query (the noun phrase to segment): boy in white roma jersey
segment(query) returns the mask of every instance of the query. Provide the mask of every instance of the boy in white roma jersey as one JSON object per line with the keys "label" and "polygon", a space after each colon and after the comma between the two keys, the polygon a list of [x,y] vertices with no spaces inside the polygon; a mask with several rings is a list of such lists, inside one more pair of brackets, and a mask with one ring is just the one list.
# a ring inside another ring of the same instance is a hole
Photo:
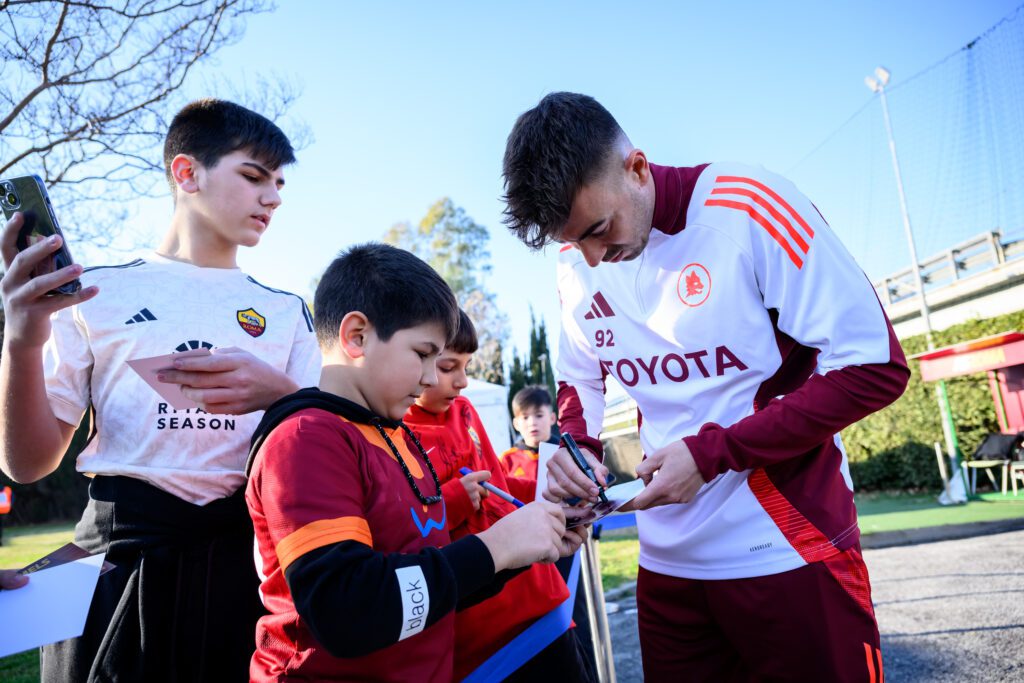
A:
{"label": "boy in white roma jersey", "polygon": [[[877,681],[883,667],[847,464],[838,431],[900,397],[910,376],[902,350],[869,282],[810,201],[787,180],[760,168],[728,163],[682,168],[651,165],[599,103],[584,95],[555,92],[519,118],[510,134],[504,160],[508,226],[531,248],[561,242],[558,277],[563,317],[558,362],[560,428],[586,447],[600,482],[608,471],[600,464],[604,377],[612,374],[637,402],[642,418],[640,437],[646,458],[636,471],[649,485],[636,501],[641,550],[638,589],[639,622],[645,677],[647,681],[708,680]],[[561,450],[548,468],[549,490],[554,497],[595,496],[598,490]]]}
{"label": "boy in white roma jersey", "polygon": [[[0,379],[0,465],[15,481],[32,482],[54,471],[84,413],[91,405],[95,416],[95,436],[77,460],[77,470],[93,475],[88,506],[76,529],[75,542],[93,552],[105,551],[116,568],[100,578],[83,636],[43,648],[42,681],[245,681],[255,642],[255,622],[263,612],[253,560],[253,531],[244,500],[244,468],[250,439],[265,408],[280,397],[319,380],[319,358],[310,313],[300,297],[266,287],[241,272],[235,263],[238,248],[257,245],[281,201],[282,167],[295,161],[291,144],[280,129],[264,117],[228,101],[204,100],[187,105],[171,122],[164,148],[164,161],[175,204],[170,226],[158,250],[123,265],[84,269],[76,265],[30,280],[31,266],[49,257],[60,244],[41,242],[18,254],[13,245],[23,217],[15,215],[3,232],[5,333]],[[174,410],[133,371],[125,361],[203,347],[215,350],[209,357],[179,360],[179,368],[162,374],[162,381],[177,383],[202,409]],[[74,296],[47,297],[44,292],[79,276],[84,288]]]}

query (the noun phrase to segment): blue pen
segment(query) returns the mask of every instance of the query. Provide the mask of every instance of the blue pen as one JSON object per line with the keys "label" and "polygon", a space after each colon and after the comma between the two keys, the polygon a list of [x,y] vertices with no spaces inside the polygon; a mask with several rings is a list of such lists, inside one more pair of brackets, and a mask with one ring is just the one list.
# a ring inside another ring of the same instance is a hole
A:
{"label": "blue pen", "polygon": [[[524,507],[525,504],[521,501],[517,499],[507,492],[486,482],[481,482],[480,485],[485,489],[519,508]],[[464,476],[473,473],[468,467],[462,467],[459,471]]]}

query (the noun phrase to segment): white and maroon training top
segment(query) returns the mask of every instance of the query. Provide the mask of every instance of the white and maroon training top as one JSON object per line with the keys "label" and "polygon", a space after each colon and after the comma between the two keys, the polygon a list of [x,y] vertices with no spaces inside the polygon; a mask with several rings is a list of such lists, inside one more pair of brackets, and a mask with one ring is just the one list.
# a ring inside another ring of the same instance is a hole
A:
{"label": "white and maroon training top", "polygon": [[612,374],[639,405],[641,446],[647,455],[677,439],[686,440],[706,483],[691,503],[660,507],[638,513],[641,566],[660,574],[699,579],[723,579],[770,575],[824,559],[856,544],[859,536],[847,463],[838,431],[899,398],[909,376],[905,357],[868,279],[810,201],[787,180],[762,169],[728,162],[688,168],[652,166],[656,192],[654,225],[647,248],[636,260],[589,268],[578,250],[566,246],[560,254],[558,284],[562,305],[562,330],[558,362],[560,426],[599,454],[605,377]]}

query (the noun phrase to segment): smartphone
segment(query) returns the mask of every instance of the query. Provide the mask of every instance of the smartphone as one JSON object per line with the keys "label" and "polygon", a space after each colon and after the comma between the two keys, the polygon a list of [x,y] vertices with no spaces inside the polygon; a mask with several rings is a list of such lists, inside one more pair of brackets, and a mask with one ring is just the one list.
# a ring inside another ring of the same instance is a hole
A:
{"label": "smartphone", "polygon": [[[21,211],[24,216],[24,224],[17,237],[17,247],[20,251],[55,234],[62,237],[61,247],[51,258],[42,262],[34,268],[31,277],[35,277],[56,271],[74,263],[65,239],[61,231],[44,184],[37,175],[6,179],[0,179],[0,207],[8,221],[15,212]],[[50,295],[71,295],[81,290],[81,282],[77,278],[49,292]]]}

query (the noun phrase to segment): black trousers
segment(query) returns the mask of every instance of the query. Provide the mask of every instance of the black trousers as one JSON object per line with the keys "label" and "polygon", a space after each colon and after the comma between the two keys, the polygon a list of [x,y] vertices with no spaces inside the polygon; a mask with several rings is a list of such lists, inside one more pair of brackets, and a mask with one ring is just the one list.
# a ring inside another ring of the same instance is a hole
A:
{"label": "black trousers", "polygon": [[258,596],[258,581],[253,560],[253,532],[244,501],[244,490],[204,506],[193,505],[144,482],[126,477],[96,477],[90,485],[90,501],[75,533],[75,542],[91,552],[107,551],[106,559],[117,567],[100,577],[82,636],[41,648],[41,681],[74,682],[247,681],[249,661],[255,648],[255,623],[265,612]]}

